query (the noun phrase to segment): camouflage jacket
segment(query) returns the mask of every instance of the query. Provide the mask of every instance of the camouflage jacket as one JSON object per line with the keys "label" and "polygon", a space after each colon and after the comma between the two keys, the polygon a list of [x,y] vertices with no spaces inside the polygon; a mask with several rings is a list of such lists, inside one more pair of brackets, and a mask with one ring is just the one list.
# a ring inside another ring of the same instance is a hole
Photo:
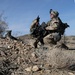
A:
{"label": "camouflage jacket", "polygon": [[54,18],[47,22],[47,26],[46,29],[49,30],[54,30],[58,29],[60,25],[62,22],[59,17],[55,18]]}
{"label": "camouflage jacket", "polygon": [[40,25],[36,25],[37,20],[35,19],[32,23],[30,28],[30,32],[31,32],[39,26]]}

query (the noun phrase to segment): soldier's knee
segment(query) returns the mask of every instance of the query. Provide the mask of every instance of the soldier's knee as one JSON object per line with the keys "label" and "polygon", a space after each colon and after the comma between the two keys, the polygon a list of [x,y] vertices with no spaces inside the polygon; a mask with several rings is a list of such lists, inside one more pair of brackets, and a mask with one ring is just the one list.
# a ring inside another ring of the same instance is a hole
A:
{"label": "soldier's knee", "polygon": [[54,41],[58,42],[59,40],[60,42],[61,37],[62,36],[58,33],[56,33],[53,35]]}

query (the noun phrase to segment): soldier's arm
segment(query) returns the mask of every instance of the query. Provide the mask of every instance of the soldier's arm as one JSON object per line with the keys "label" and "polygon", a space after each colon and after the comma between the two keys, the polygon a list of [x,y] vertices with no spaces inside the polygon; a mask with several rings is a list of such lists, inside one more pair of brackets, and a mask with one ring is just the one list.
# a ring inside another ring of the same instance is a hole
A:
{"label": "soldier's arm", "polygon": [[33,25],[32,23],[30,28],[31,30],[34,26],[34,23]]}
{"label": "soldier's arm", "polygon": [[54,30],[54,28],[50,26],[46,27],[46,30]]}
{"label": "soldier's arm", "polygon": [[57,30],[59,25],[59,22],[54,22],[53,25],[50,25],[46,27],[46,30]]}
{"label": "soldier's arm", "polygon": [[31,29],[35,27],[35,23],[38,21],[34,20],[31,25],[30,29]]}
{"label": "soldier's arm", "polygon": [[50,25],[50,21],[48,21],[47,24],[46,30],[54,30],[54,27]]}
{"label": "soldier's arm", "polygon": [[50,21],[47,22],[46,30],[52,30],[52,27],[50,25]]}
{"label": "soldier's arm", "polygon": [[60,22],[54,22],[53,27],[52,25],[53,30],[54,30],[58,29],[59,23]]}
{"label": "soldier's arm", "polygon": [[60,24],[60,20],[58,18],[54,20],[54,22],[52,26],[54,30],[57,30],[59,28]]}

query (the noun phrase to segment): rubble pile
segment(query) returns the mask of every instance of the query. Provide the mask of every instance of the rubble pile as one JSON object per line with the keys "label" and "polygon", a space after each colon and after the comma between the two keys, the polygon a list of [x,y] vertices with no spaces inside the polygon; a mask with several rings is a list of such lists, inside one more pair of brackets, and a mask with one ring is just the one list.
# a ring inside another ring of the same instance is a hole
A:
{"label": "rubble pile", "polygon": [[[26,40],[20,41],[14,40],[10,38],[1,39],[0,37],[0,75],[63,75],[61,74],[66,75],[71,75],[75,74],[74,72],[67,71],[65,70],[66,69],[71,65],[75,63],[75,58],[70,55],[66,55],[67,51],[66,52],[65,54],[64,51],[65,50],[57,50],[59,49],[54,47],[56,46],[48,46],[46,45],[38,47],[40,48],[35,49],[31,43],[33,40],[34,39],[26,38],[24,39]],[[71,52],[68,54],[72,53],[74,55],[75,53],[73,52]],[[67,61],[65,60],[68,59]],[[67,63],[67,68],[66,66]],[[69,61],[70,59],[70,63]],[[65,68],[64,70],[64,66]],[[63,58],[60,58],[61,57]],[[65,57],[67,58],[64,58]]]}

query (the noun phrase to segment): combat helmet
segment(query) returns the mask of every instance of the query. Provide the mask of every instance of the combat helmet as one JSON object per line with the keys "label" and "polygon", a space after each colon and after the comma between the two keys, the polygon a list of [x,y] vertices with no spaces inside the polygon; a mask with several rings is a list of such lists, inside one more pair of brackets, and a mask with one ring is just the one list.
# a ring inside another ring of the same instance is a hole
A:
{"label": "combat helmet", "polygon": [[59,15],[58,11],[54,11],[53,9],[50,9],[49,13],[52,14],[57,17],[58,15],[59,17]]}

